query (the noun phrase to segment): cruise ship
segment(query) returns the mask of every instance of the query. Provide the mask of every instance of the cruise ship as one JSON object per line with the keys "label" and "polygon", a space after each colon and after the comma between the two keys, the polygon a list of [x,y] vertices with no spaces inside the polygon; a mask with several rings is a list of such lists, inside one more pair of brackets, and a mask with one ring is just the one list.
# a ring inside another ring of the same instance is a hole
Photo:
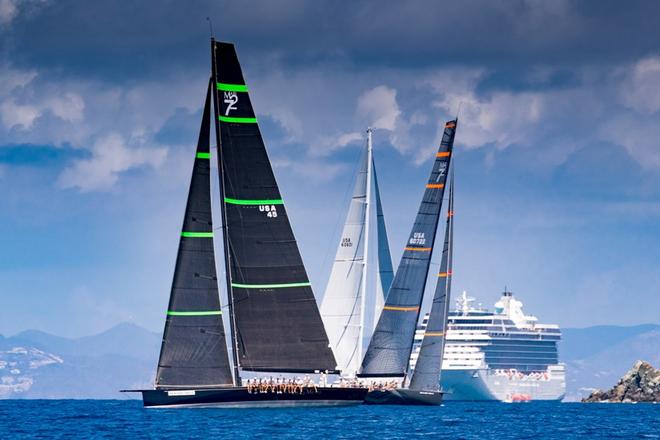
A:
{"label": "cruise ship", "polygon": [[[465,291],[456,301],[457,308],[449,313],[444,356],[442,367],[441,382],[445,400],[489,400],[513,402],[538,400],[559,401],[565,396],[565,366],[559,362],[557,344],[562,336],[558,325],[548,324],[539,324],[536,317],[524,314],[521,301],[517,300],[512,293],[505,291],[495,305],[494,313],[480,307],[473,307],[474,298],[468,297]],[[414,349],[411,358],[411,370],[414,368],[428,318],[426,316],[416,332]]]}

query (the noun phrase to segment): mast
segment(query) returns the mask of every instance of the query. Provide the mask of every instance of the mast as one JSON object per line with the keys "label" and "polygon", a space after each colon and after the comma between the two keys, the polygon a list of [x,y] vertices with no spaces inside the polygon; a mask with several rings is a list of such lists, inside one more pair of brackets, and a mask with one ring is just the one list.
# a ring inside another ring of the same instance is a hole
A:
{"label": "mast", "polygon": [[363,265],[362,273],[361,302],[360,331],[358,343],[358,358],[360,362],[363,358],[365,327],[366,300],[367,294],[367,289],[368,269],[369,261],[368,257],[369,251],[369,242],[370,234],[369,230],[370,218],[371,190],[371,180],[373,160],[372,151],[372,130],[369,126],[367,130],[367,160],[366,193],[364,211],[365,215],[364,242]]}
{"label": "mast", "polygon": [[457,121],[453,120],[445,124],[444,131],[412,230],[406,243],[401,261],[397,270],[380,317],[362,364],[361,377],[393,377],[404,378],[406,374],[423,296],[440,215],[446,180],[452,153]]}
{"label": "mast", "polygon": [[447,322],[450,299],[453,258],[454,188],[454,174],[452,169],[444,244],[441,263],[431,309],[426,329],[410,384],[410,389],[432,391],[439,391],[439,382],[443,360]]}
{"label": "mast", "polygon": [[211,90],[213,91],[214,123],[217,147],[217,155],[219,179],[219,189],[221,201],[221,224],[223,240],[225,271],[226,286],[228,299],[228,308],[230,327],[230,339],[232,343],[233,377],[235,386],[241,386],[241,382],[238,359],[238,345],[236,332],[235,317],[233,306],[234,302],[232,297],[233,293],[231,286],[230,253],[226,223],[227,216],[225,203],[223,203],[225,196],[223,154],[221,151],[222,144],[221,140],[219,114],[219,100],[217,87],[213,86],[218,83],[216,54],[215,45],[215,39],[211,36],[212,73]]}

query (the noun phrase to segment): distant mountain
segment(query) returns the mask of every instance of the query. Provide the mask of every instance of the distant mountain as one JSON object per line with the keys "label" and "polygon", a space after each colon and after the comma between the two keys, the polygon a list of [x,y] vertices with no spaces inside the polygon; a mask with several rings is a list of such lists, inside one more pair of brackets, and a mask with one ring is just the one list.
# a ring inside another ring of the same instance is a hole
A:
{"label": "distant mountain", "polygon": [[624,375],[637,360],[641,359],[656,365],[660,365],[660,325],[652,324],[633,326],[597,326],[579,329],[571,328],[562,329],[563,340],[560,344],[560,358],[567,366],[567,393],[566,400],[579,400],[588,395],[595,389],[608,389],[615,385],[620,377]]}
{"label": "distant mountain", "polygon": [[118,393],[119,389],[149,387],[152,383],[162,336],[132,324],[123,323],[97,335],[73,339],[60,337],[36,330],[29,330],[8,338],[0,337],[0,398],[133,398],[138,397]]}
{"label": "distant mountain", "polygon": [[[136,398],[140,396],[120,394],[118,389],[152,387],[162,335],[125,322],[97,335],[73,339],[60,337],[36,330],[29,330],[7,338],[0,336],[0,398]],[[641,359],[660,366],[660,325],[647,324],[635,326],[598,326],[579,329],[573,328],[563,329],[563,340],[560,346],[560,360],[567,364],[567,400],[579,400],[595,388],[610,389],[637,359]]]}

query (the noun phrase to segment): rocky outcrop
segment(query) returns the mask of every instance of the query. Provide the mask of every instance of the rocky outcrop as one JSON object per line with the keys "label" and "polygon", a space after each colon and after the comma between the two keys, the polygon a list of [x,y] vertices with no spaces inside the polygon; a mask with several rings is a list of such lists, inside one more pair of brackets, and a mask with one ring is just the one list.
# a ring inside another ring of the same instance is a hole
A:
{"label": "rocky outcrop", "polygon": [[613,388],[607,391],[596,390],[588,397],[581,400],[584,402],[660,402],[660,370],[656,369],[648,363],[640,360],[636,362],[632,369],[625,374]]}

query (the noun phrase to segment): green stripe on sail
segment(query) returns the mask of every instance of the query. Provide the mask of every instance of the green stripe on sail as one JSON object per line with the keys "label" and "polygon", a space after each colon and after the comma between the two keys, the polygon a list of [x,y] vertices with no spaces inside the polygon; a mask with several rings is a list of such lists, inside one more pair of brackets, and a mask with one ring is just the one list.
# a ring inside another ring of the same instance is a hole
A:
{"label": "green stripe on sail", "polygon": [[242,92],[248,92],[248,87],[245,85],[235,84],[219,83],[220,82],[216,83],[217,90],[225,91]]}
{"label": "green stripe on sail", "polygon": [[182,232],[181,235],[182,237],[193,238],[211,238],[214,236],[213,232]]}
{"label": "green stripe on sail", "polygon": [[257,123],[257,121],[256,117],[252,118],[248,117],[230,117],[219,115],[218,119],[223,122],[234,123]]}
{"label": "green stripe on sail", "polygon": [[196,154],[196,158],[201,159],[210,159],[210,153],[204,152],[199,152]]}
{"label": "green stripe on sail", "polygon": [[212,310],[210,311],[167,311],[167,316],[203,316],[222,315],[222,310]]}
{"label": "green stripe on sail", "polygon": [[279,205],[283,204],[283,199],[273,199],[267,200],[269,199],[253,200],[243,200],[224,197],[224,201],[227,203],[241,205]]}
{"label": "green stripe on sail", "polygon": [[232,283],[231,286],[238,288],[256,289],[263,288],[265,289],[270,288],[277,288],[300,287],[304,287],[311,286],[311,282],[300,282],[298,283],[274,284],[244,284]]}

